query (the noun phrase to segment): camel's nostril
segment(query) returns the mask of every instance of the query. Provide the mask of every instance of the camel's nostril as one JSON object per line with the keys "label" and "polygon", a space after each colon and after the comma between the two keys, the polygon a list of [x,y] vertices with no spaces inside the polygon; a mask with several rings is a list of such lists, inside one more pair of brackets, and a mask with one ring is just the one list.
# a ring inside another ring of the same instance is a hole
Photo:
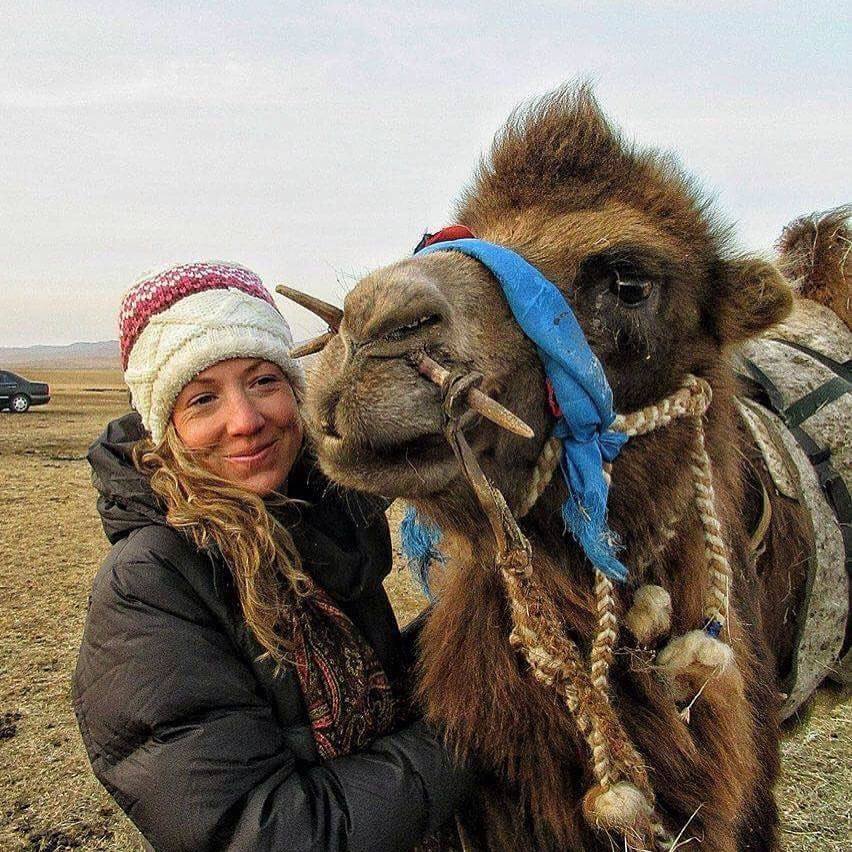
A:
{"label": "camel's nostril", "polygon": [[319,425],[325,435],[336,438],[340,437],[336,424],[336,419],[335,414],[340,398],[339,394],[335,393],[329,395],[323,402],[320,408],[319,415]]}
{"label": "camel's nostril", "polygon": [[323,417],[320,422],[321,427],[326,436],[338,438],[340,437],[332,420]]}

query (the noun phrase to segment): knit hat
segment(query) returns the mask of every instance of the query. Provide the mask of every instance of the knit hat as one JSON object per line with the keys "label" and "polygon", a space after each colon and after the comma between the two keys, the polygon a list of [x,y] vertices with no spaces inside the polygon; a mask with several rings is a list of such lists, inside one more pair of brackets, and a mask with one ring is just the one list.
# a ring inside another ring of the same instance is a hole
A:
{"label": "knit hat", "polygon": [[120,349],[125,381],[130,390],[133,403],[155,443],[162,439],[176,400],[183,388],[201,371],[223,360],[250,357],[262,358],[280,366],[298,394],[304,387],[303,369],[288,355],[293,343],[290,327],[256,274],[237,264],[213,261],[177,265],[143,276],[123,296],[120,314]]}

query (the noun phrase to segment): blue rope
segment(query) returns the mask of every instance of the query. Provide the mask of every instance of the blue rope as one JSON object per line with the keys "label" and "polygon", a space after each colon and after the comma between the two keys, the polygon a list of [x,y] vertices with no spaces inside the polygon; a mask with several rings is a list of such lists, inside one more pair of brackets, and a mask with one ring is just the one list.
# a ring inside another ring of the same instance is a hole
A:
{"label": "blue rope", "polygon": [[401,543],[403,552],[407,559],[409,572],[430,602],[434,600],[429,584],[429,570],[433,562],[444,564],[445,558],[438,546],[443,536],[439,527],[420,519],[412,506],[408,506],[400,526]]}

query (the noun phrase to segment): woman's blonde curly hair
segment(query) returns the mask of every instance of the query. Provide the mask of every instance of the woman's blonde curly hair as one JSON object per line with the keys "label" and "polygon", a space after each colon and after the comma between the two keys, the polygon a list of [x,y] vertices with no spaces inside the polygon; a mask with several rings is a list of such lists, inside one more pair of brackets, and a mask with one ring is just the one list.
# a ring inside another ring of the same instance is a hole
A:
{"label": "woman's blonde curly hair", "polygon": [[[290,623],[295,602],[310,592],[312,583],[302,569],[301,560],[288,529],[267,509],[267,501],[210,472],[198,461],[203,455],[184,447],[171,422],[157,445],[149,437],[137,442],[132,453],[137,470],[149,477],[152,489],[165,504],[167,524],[184,533],[200,550],[218,550],[230,570],[246,623],[267,655],[279,666],[292,646]],[[271,502],[282,505],[289,503],[286,497],[276,496]]]}

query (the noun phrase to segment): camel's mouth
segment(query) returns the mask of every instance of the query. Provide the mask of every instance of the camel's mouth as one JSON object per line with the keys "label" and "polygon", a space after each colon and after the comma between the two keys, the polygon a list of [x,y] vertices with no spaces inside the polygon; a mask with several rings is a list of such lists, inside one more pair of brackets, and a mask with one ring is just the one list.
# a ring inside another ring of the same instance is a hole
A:
{"label": "camel's mouth", "polygon": [[[421,496],[443,490],[459,475],[458,464],[442,428],[421,431],[396,441],[365,440],[348,435],[331,435],[308,425],[320,464],[329,477],[349,487],[376,493],[389,497],[405,497]],[[485,442],[478,432],[482,417],[470,411],[461,418],[461,428],[478,452],[485,450]],[[435,405],[434,420],[442,424],[441,406]]]}
{"label": "camel's mouth", "polygon": [[351,466],[376,463],[385,466],[389,464],[402,463],[427,462],[440,459],[450,451],[446,439],[442,433],[425,433],[417,437],[391,445],[378,447],[356,444],[344,437],[322,434],[315,437],[315,443],[322,456],[340,465],[347,464]]}

